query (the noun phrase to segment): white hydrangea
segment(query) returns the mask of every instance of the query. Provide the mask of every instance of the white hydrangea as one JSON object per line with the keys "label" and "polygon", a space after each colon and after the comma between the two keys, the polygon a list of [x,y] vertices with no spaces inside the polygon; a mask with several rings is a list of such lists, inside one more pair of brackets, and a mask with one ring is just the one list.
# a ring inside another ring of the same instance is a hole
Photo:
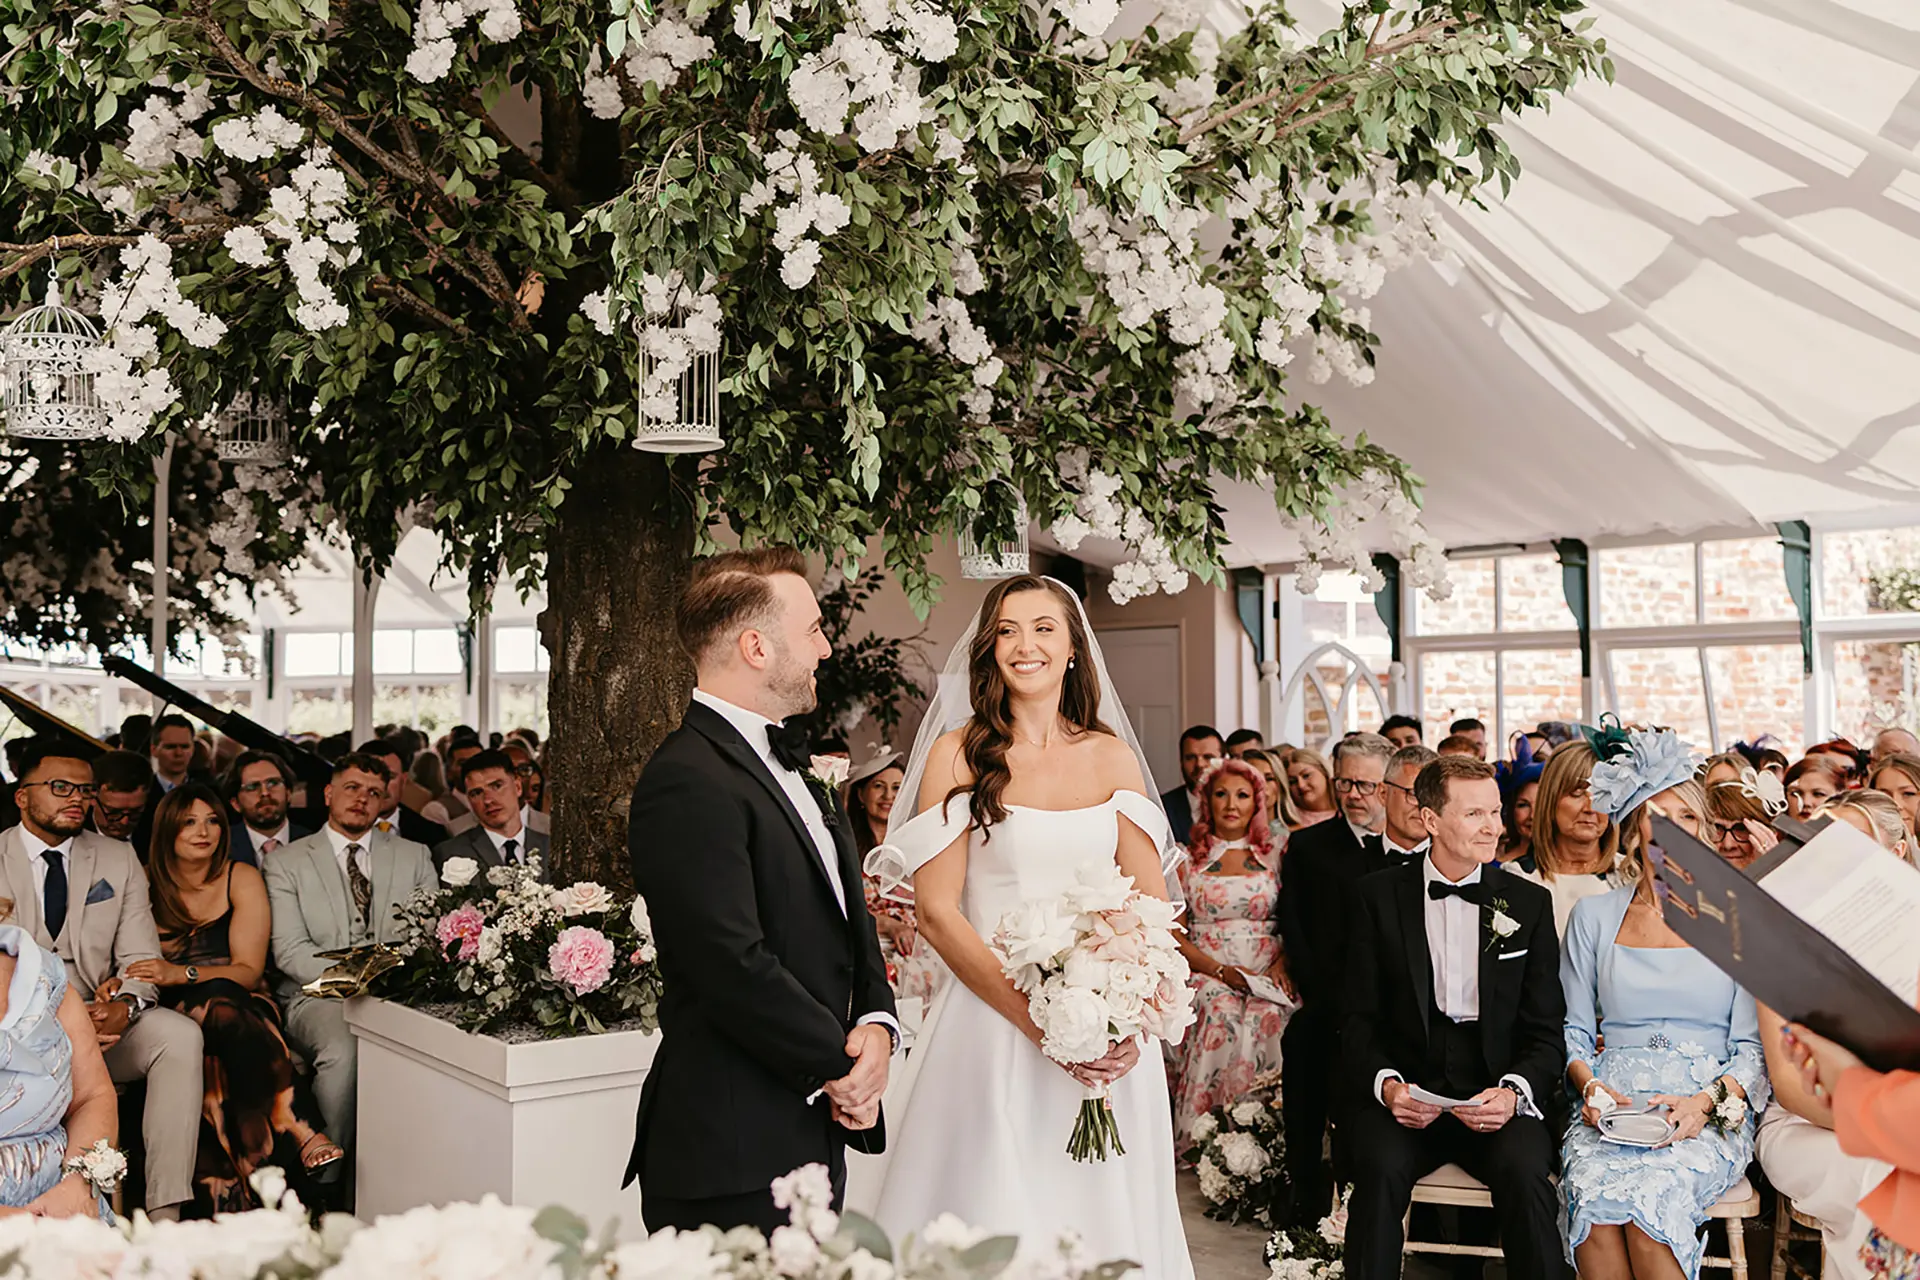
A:
{"label": "white hydrangea", "polygon": [[211,108],[212,102],[209,88],[204,82],[193,85],[160,84],[128,117],[128,137],[123,153],[128,161],[143,169],[159,169],[172,164],[176,159],[197,160],[203,156],[205,141],[191,126]]}
{"label": "white hydrangea", "polygon": [[[834,138],[848,131],[848,113],[858,107],[852,126],[857,143],[869,154],[896,146],[902,134],[916,129],[931,117],[919,90],[919,66],[901,59],[875,35],[848,28],[837,33],[827,48],[802,57],[788,81],[788,97],[810,131]],[[909,5],[897,10],[883,5],[878,15],[889,27],[907,21],[908,41],[926,61],[938,61],[957,50],[957,34],[952,40],[936,20],[943,15],[914,12],[923,6]]]}
{"label": "white hydrangea", "polygon": [[219,151],[236,160],[254,162],[277,156],[280,152],[296,147],[304,140],[305,131],[299,124],[283,115],[275,106],[269,105],[253,115],[228,118],[215,124],[211,131],[213,143]]}
{"label": "white hydrangea", "polygon": [[582,96],[592,117],[605,120],[617,119],[624,111],[624,100],[616,77],[606,70],[600,50],[596,47],[591,53],[583,76]]}
{"label": "white hydrangea", "polygon": [[655,10],[653,22],[627,52],[622,66],[627,77],[637,88],[652,83],[664,89],[672,85],[684,69],[713,55],[714,41],[699,30],[706,20],[704,14],[697,20],[688,20],[684,6],[662,3]]}
{"label": "white hydrangea", "polygon": [[1119,0],[1067,0],[1053,5],[1054,11],[1075,30],[1092,39],[1101,38],[1119,16]]}
{"label": "white hydrangea", "polygon": [[610,313],[611,292],[604,288],[582,298],[581,311],[597,331],[604,336],[611,336],[614,331]]}
{"label": "white hydrangea", "polygon": [[1306,558],[1297,566],[1297,589],[1310,596],[1316,589],[1324,566],[1344,567],[1360,575],[1366,590],[1379,590],[1385,582],[1372,563],[1371,554],[1380,544],[1400,558],[1403,572],[1410,584],[1425,591],[1434,601],[1448,599],[1453,589],[1443,548],[1420,525],[1418,508],[1390,476],[1374,470],[1341,491],[1320,521],[1305,519],[1288,522],[1300,540]]}
{"label": "white hydrangea", "polygon": [[648,273],[641,280],[641,311],[645,321],[638,328],[639,349],[651,359],[651,368],[638,387],[641,411],[653,417],[671,419],[678,411],[678,381],[697,356],[717,353],[722,342],[720,303],[713,293],[711,277],[696,291],[688,288],[677,271],[661,276]]}
{"label": "white hydrangea", "polygon": [[1269,1167],[1271,1158],[1256,1137],[1247,1132],[1232,1132],[1220,1136],[1215,1145],[1229,1173],[1241,1178],[1256,1178]]}
{"label": "white hydrangea", "polygon": [[1197,1174],[1201,1192],[1209,1201],[1220,1203],[1231,1197],[1233,1191],[1231,1177],[1214,1162],[1210,1155],[1202,1155],[1197,1166]]}
{"label": "white hydrangea", "polygon": [[511,0],[423,0],[413,23],[414,46],[406,62],[407,73],[423,83],[433,83],[442,79],[451,71],[456,54],[456,35],[475,19],[481,37],[494,44],[513,39],[521,30],[521,15]]}
{"label": "white hydrangea", "polygon": [[261,267],[269,265],[272,260],[272,252],[262,232],[252,225],[242,224],[228,229],[222,237],[223,245],[236,262],[246,266]]}

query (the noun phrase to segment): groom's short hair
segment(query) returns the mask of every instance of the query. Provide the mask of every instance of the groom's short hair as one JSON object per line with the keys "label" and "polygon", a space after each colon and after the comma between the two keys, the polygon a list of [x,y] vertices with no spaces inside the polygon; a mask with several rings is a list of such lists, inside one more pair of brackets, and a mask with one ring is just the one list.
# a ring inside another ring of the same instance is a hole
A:
{"label": "groom's short hair", "polygon": [[757,549],[724,552],[697,562],[680,601],[677,619],[678,634],[684,649],[696,663],[721,644],[748,627],[769,622],[777,601],[769,579],[778,574],[792,574],[805,579],[806,563],[801,553],[790,547],[776,546]]}
{"label": "groom's short hair", "polygon": [[1430,809],[1437,813],[1443,812],[1449,797],[1451,783],[1455,781],[1491,780],[1498,776],[1491,765],[1472,756],[1447,755],[1440,756],[1423,766],[1414,783],[1415,798],[1422,809]]}

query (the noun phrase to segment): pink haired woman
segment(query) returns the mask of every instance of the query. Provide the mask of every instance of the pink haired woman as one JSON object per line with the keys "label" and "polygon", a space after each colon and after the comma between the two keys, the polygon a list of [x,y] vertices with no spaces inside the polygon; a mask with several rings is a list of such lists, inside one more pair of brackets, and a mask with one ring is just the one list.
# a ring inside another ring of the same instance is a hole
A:
{"label": "pink haired woman", "polygon": [[1177,1151],[1189,1145],[1194,1123],[1215,1106],[1233,1102],[1250,1088],[1256,1077],[1281,1067],[1281,1034],[1290,1010],[1250,994],[1248,974],[1258,974],[1283,985],[1289,985],[1274,917],[1279,883],[1279,860],[1287,833],[1270,824],[1266,776],[1244,761],[1229,759],[1218,764],[1200,783],[1205,810],[1190,832],[1187,857],[1176,872],[1188,909],[1181,946],[1193,970],[1197,1020],[1180,1047],[1171,1069]]}

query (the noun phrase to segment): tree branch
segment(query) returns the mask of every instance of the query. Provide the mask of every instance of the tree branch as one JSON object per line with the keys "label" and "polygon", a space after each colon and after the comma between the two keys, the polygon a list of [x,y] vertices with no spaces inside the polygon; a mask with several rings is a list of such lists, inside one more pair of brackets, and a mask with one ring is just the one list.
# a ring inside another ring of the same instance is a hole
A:
{"label": "tree branch", "polygon": [[[1450,34],[1455,28],[1454,20],[1446,19],[1422,25],[1392,40],[1376,45],[1370,39],[1362,69],[1344,74],[1324,77],[1301,90],[1278,114],[1283,117],[1292,113],[1326,89],[1349,83],[1375,72],[1375,61],[1392,57],[1408,48],[1425,42],[1436,35]],[[1245,113],[1278,99],[1288,92],[1288,86],[1282,84],[1248,98],[1208,117],[1182,131],[1178,140],[1182,144],[1225,124]],[[1282,133],[1289,132],[1305,123],[1323,118],[1329,112],[1317,112],[1306,120],[1282,129]]]}
{"label": "tree branch", "polygon": [[565,178],[548,172],[526,151],[518,145],[476,100],[470,97],[462,106],[480,121],[484,132],[500,146],[503,163],[508,171],[541,187],[562,210],[571,214],[577,211],[578,199]]}
{"label": "tree branch", "polygon": [[464,323],[426,302],[410,291],[398,285],[384,276],[377,276],[368,282],[368,293],[391,299],[403,308],[452,332],[463,339],[471,337],[471,331]]}
{"label": "tree branch", "polygon": [[[80,234],[51,237],[41,241],[17,243],[0,242],[0,253],[12,253],[20,255],[0,268],[0,281],[8,278],[53,253],[56,248],[91,249],[122,247],[137,243],[150,233],[119,235]],[[230,227],[236,224],[231,220],[223,220],[195,230],[159,235],[159,239],[170,245],[197,243],[222,235]]]}

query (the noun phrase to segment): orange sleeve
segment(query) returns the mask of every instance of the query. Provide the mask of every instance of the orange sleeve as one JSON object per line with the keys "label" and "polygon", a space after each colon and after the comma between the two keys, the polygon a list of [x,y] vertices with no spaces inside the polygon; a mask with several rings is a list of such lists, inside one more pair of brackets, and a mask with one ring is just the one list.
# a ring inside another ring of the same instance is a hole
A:
{"label": "orange sleeve", "polygon": [[1920,1173],[1920,1074],[1908,1071],[1881,1073],[1859,1066],[1844,1073],[1832,1097],[1835,1129],[1841,1148],[1849,1154],[1882,1160],[1911,1173]]}

